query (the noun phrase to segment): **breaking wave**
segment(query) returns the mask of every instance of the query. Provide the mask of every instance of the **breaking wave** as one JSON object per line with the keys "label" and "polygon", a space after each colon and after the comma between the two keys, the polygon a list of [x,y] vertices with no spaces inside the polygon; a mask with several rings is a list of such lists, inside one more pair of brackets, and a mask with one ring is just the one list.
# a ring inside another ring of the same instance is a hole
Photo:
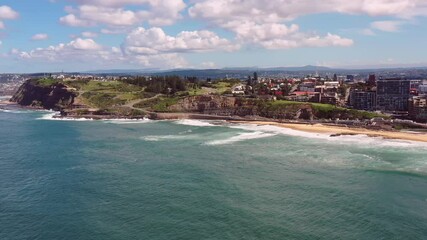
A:
{"label": "breaking wave", "polygon": [[22,110],[17,110],[5,109],[1,109],[0,107],[0,112],[9,113],[19,114],[24,113],[29,113],[32,111]]}
{"label": "breaking wave", "polygon": [[313,133],[286,128],[268,125],[260,125],[242,124],[237,125],[229,125],[230,128],[240,129],[250,131],[259,131],[267,133],[272,133],[291,136],[299,137],[322,140],[322,143],[345,144],[345,145],[352,144],[356,144],[360,146],[371,147],[398,147],[402,148],[409,147],[420,147],[427,148],[427,143],[405,140],[389,139],[385,139],[381,137],[370,137],[366,135],[344,135],[335,137],[331,137],[330,134],[320,133]]}
{"label": "breaking wave", "polygon": [[[174,122],[175,124],[191,126],[206,127],[208,127],[221,126],[217,124],[213,124],[213,121],[196,120],[190,119],[182,119],[184,120],[179,120]],[[221,123],[224,123],[222,120]],[[215,122],[218,123],[218,121]]]}
{"label": "breaking wave", "polygon": [[141,138],[142,140],[150,142],[169,141],[188,140],[201,138],[199,137],[201,136],[194,134],[190,135],[156,135],[146,136]]}
{"label": "breaking wave", "polygon": [[116,124],[120,125],[135,124],[148,123],[153,122],[153,121],[147,118],[143,118],[145,119],[116,119],[104,120],[105,123]]}
{"label": "breaking wave", "polygon": [[58,118],[60,116],[60,112],[48,111],[50,112],[36,119],[38,120],[42,120],[59,121],[93,121],[93,119],[83,118],[68,118],[64,117]]}
{"label": "breaking wave", "polygon": [[269,133],[258,131],[255,132],[241,133],[236,136],[231,137],[227,139],[220,140],[216,140],[210,141],[205,143],[205,145],[223,145],[230,144],[243,141],[250,140],[258,139],[262,138],[266,138],[271,137],[276,135],[278,134],[273,133]]}

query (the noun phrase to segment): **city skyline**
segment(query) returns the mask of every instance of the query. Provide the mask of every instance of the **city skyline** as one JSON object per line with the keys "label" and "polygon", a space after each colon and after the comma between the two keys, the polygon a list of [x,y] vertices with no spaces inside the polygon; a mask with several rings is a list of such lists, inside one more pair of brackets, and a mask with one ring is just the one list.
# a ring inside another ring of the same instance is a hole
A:
{"label": "city skyline", "polygon": [[412,67],[427,66],[423,41],[427,36],[427,4],[420,0],[374,0],[355,3],[339,0],[316,1],[312,0],[298,1],[282,0],[276,1],[196,0],[107,0],[42,0],[29,2],[20,0],[4,0],[0,5],[0,72],[79,71],[110,69],[146,69],[250,67],[279,67],[312,65],[342,68],[385,67]]}

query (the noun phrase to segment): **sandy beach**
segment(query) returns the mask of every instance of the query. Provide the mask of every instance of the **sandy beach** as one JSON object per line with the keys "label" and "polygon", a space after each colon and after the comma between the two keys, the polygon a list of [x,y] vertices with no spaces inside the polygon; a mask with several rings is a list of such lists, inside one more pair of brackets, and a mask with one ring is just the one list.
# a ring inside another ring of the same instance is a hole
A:
{"label": "sandy beach", "polygon": [[255,121],[251,122],[243,121],[231,121],[234,123],[252,124],[261,125],[267,125],[281,127],[296,130],[314,133],[328,134],[333,135],[366,135],[372,137],[382,137],[386,139],[396,139],[414,141],[423,142],[427,142],[427,134],[423,133],[417,133],[385,131],[379,131],[371,130],[360,128],[352,128],[336,126],[329,126],[318,124],[311,125],[309,124],[300,124],[282,123],[262,121]]}

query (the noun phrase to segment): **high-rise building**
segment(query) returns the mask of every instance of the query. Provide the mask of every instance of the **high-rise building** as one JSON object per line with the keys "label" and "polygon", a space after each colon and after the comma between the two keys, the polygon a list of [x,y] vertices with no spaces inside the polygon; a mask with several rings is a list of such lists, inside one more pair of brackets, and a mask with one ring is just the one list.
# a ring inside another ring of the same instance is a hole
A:
{"label": "high-rise building", "polygon": [[253,77],[256,83],[257,81],[258,83],[258,76],[257,72],[254,72]]}
{"label": "high-rise building", "polygon": [[374,91],[373,91],[354,90],[350,92],[350,95],[349,104],[352,108],[360,110],[373,111],[376,109],[376,92]]}
{"label": "high-rise building", "polygon": [[410,88],[411,84],[410,80],[397,78],[395,79],[379,79],[377,82],[377,109],[383,111],[408,111],[408,103],[410,96]]}
{"label": "high-rise building", "polygon": [[348,81],[353,82],[355,78],[354,75],[348,75],[346,76],[347,80]]}
{"label": "high-rise building", "polygon": [[374,74],[370,74],[368,80],[368,85],[373,86],[377,85],[376,84],[376,75]]}

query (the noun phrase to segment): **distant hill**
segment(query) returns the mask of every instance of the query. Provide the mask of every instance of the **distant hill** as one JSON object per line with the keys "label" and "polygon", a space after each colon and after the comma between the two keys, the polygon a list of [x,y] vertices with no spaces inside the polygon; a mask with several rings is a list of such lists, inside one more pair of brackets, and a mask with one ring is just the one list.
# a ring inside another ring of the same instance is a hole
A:
{"label": "distant hill", "polygon": [[331,70],[331,68],[327,67],[320,66],[306,65],[308,66],[298,67],[281,67],[271,68],[267,68],[267,70],[284,71],[324,71]]}

